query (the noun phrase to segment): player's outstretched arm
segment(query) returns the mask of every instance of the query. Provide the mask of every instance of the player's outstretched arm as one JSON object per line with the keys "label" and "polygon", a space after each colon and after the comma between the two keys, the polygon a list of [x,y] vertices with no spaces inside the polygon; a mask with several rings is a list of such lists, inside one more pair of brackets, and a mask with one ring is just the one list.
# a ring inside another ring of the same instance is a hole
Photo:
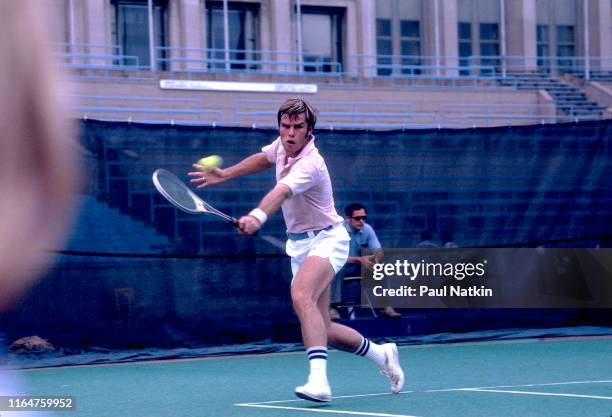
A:
{"label": "player's outstretched arm", "polygon": [[273,165],[267,159],[266,154],[261,152],[250,156],[238,163],[225,169],[215,168],[209,171],[201,170],[199,164],[193,164],[193,167],[197,169],[188,173],[191,178],[190,183],[197,184],[196,188],[200,189],[212,185],[219,184],[234,178],[250,175],[264,170]]}
{"label": "player's outstretched arm", "polygon": [[288,185],[282,184],[277,184],[262,200],[257,208],[250,212],[249,215],[244,216],[239,219],[238,225],[240,232],[251,235],[257,232],[265,222],[269,216],[273,215],[280,208],[284,201],[292,196],[292,192]]}

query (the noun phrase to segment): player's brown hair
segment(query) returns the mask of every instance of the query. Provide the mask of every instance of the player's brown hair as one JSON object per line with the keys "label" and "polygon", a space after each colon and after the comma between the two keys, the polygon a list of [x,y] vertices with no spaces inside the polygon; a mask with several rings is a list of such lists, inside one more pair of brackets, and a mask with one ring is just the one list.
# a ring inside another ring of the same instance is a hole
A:
{"label": "player's brown hair", "polygon": [[277,118],[278,126],[280,126],[280,122],[283,115],[287,115],[291,118],[296,118],[299,114],[306,113],[306,121],[308,128],[313,129],[316,124],[318,111],[306,100],[300,97],[294,97],[286,100],[280,107],[278,111]]}

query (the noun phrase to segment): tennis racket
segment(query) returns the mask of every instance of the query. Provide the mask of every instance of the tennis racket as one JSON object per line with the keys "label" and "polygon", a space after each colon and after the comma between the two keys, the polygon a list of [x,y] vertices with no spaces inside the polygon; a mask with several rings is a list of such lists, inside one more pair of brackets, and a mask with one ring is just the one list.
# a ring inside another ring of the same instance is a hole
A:
{"label": "tennis racket", "polygon": [[[152,180],[157,190],[173,205],[177,208],[189,214],[205,214],[212,215],[238,227],[238,220],[216,209],[198,196],[184,183],[172,173],[163,169],[158,169],[153,173]],[[281,250],[285,250],[285,243],[279,239],[268,235],[259,235],[260,238]]]}
{"label": "tennis racket", "polygon": [[157,190],[173,205],[177,208],[189,214],[206,214],[215,216],[237,227],[239,223],[237,219],[218,210],[206,202],[197,195],[184,183],[176,176],[172,173],[164,169],[158,169],[153,173],[152,180]]}

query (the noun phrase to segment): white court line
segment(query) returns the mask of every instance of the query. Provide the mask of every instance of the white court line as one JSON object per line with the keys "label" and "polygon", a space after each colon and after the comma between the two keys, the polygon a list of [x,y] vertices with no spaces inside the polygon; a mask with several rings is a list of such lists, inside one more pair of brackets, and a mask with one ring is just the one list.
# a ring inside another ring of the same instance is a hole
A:
{"label": "white court line", "polygon": [[[236,406],[263,408],[276,409],[293,410],[326,413],[346,414],[363,416],[386,417],[417,417],[412,415],[405,415],[382,413],[364,412],[332,409],[321,409],[305,407],[296,407],[269,405],[272,404],[295,402],[304,402],[304,399],[293,399],[289,400],[282,400],[261,402],[233,404]],[[339,396],[332,397],[333,399],[352,398],[376,396],[399,395],[386,392],[384,393],[360,394],[353,395]],[[405,394],[413,391],[403,391],[398,394]]]}
{"label": "white court line", "polygon": [[574,394],[558,393],[535,392],[523,391],[505,390],[483,389],[463,389],[460,391],[481,392],[504,393],[517,394],[528,395],[551,396],[571,397],[582,398],[601,399],[608,400],[612,400],[612,397],[585,395]]}
{"label": "white court line", "polygon": [[[331,398],[335,399],[348,398],[353,398],[373,396],[381,396],[392,395],[407,394],[413,391],[403,391],[397,394],[393,394],[389,392],[382,393],[360,394],[340,396],[335,396]],[[251,402],[249,403],[233,404],[238,406],[247,405],[273,404],[276,403],[299,402],[303,402],[303,399],[290,399],[288,400],[280,400],[261,402]]]}
{"label": "white court line", "polygon": [[561,385],[584,384],[608,383],[612,383],[612,380],[593,380],[589,381],[572,381],[549,383],[530,384],[510,385],[491,386],[485,387],[468,387],[447,389],[433,390],[428,390],[424,392],[445,392],[454,391],[477,390],[488,390],[502,388],[532,387],[543,386],[556,386]]}
{"label": "white court line", "polygon": [[411,415],[405,415],[382,413],[365,412],[342,410],[320,409],[315,408],[297,407],[278,406],[259,404],[235,404],[236,406],[240,406],[262,408],[303,411],[312,412],[338,414],[343,414],[364,416],[387,417],[418,417]]}

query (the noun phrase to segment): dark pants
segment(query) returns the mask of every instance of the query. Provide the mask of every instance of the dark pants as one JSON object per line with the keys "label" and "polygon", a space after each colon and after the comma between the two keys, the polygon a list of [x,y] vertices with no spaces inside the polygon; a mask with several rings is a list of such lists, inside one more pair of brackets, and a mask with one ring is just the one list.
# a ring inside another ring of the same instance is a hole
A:
{"label": "dark pants", "polygon": [[360,280],[355,280],[344,283],[344,278],[348,276],[360,276],[360,264],[345,264],[341,270],[334,277],[331,284],[331,304],[334,305],[347,303],[348,304],[358,303],[360,298]]}

